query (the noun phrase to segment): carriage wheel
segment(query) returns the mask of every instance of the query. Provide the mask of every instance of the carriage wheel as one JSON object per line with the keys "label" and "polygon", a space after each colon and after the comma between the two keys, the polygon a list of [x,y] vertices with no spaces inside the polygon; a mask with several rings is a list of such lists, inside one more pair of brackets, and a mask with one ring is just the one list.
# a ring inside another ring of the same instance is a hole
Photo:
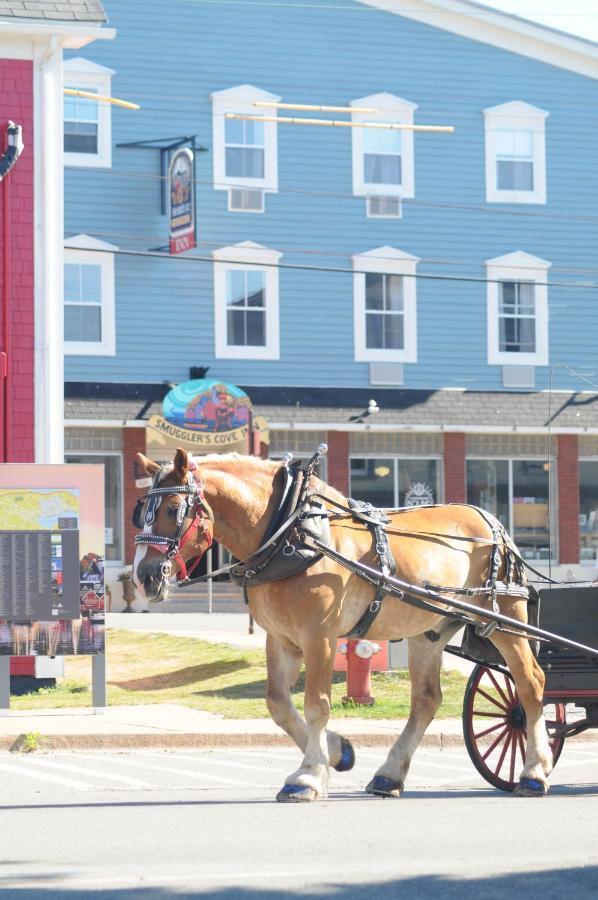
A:
{"label": "carriage wheel", "polygon": [[[465,691],[463,714],[463,728],[465,744],[471,759],[478,772],[494,787],[511,792],[517,787],[519,774],[524,764],[527,740],[525,713],[520,703],[510,674],[492,670],[482,665],[477,665],[472,672]],[[564,703],[555,703],[545,708],[546,722],[555,766],[564,745],[564,737],[555,734],[556,727],[566,722],[566,712]]]}

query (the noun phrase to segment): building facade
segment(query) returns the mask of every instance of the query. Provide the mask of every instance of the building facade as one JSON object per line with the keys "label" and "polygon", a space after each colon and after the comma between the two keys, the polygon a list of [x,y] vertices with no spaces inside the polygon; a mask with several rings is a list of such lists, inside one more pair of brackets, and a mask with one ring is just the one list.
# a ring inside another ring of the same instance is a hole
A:
{"label": "building facade", "polygon": [[[108,557],[117,572],[132,559],[135,452],[146,448],[145,426],[171,386],[189,380],[192,369],[243,387],[270,425],[270,455],[309,453],[322,439],[329,445],[326,478],[344,492],[387,506],[447,501],[479,503],[499,516],[533,564],[565,576],[594,572],[598,545],[598,419],[596,355],[598,270],[595,265],[598,125],[587,112],[597,98],[598,46],[468,2],[396,0],[293,5],[169,3],[167,9],[155,0],[106,0],[105,7],[119,39],[70,54],[64,68],[65,85],[124,97],[142,105],[135,113],[85,101],[65,104],[65,453],[70,461],[103,461],[107,472]],[[166,178],[172,147],[194,145],[197,247],[169,257]],[[295,115],[344,121],[345,127],[291,124],[281,120]],[[279,103],[330,105],[350,112],[286,111]],[[454,125],[454,133],[375,127],[381,125]]]}

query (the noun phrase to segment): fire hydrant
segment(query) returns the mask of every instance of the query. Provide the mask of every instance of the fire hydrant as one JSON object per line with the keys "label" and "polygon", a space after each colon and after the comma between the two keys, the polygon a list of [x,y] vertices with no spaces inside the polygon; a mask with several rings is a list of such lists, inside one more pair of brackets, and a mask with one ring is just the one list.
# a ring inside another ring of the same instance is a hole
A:
{"label": "fire hydrant", "polygon": [[347,658],[347,694],[342,700],[343,704],[356,704],[369,706],[374,704],[375,700],[371,695],[371,659],[374,654],[379,652],[381,648],[377,643],[363,639],[357,640],[351,639],[339,647],[340,652],[345,653]]}

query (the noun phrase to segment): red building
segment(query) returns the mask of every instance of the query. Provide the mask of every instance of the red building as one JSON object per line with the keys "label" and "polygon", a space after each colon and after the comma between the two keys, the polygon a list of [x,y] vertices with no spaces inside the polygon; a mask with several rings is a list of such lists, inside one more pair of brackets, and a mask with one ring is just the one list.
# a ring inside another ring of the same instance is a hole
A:
{"label": "red building", "polygon": [[[0,462],[63,462],[63,375],[62,316],[63,242],[63,94],[62,61],[64,48],[79,48],[100,37],[111,38],[114,32],[102,27],[107,20],[99,0],[61,0],[60,5],[42,0],[28,0],[27,4],[0,0]],[[40,674],[34,658],[12,659],[11,674]],[[43,674],[52,674],[47,665]]]}

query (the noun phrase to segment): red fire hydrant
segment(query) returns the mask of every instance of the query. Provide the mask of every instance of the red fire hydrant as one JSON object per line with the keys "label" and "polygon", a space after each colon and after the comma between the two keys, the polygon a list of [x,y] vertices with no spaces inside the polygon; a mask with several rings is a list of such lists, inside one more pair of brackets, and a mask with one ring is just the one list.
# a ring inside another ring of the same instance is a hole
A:
{"label": "red fire hydrant", "polygon": [[380,651],[380,645],[367,640],[358,640],[350,639],[345,646],[340,647],[341,652],[346,653],[347,661],[347,694],[342,700],[343,704],[356,704],[368,706],[375,704],[375,700],[371,695],[371,659],[374,654]]}

